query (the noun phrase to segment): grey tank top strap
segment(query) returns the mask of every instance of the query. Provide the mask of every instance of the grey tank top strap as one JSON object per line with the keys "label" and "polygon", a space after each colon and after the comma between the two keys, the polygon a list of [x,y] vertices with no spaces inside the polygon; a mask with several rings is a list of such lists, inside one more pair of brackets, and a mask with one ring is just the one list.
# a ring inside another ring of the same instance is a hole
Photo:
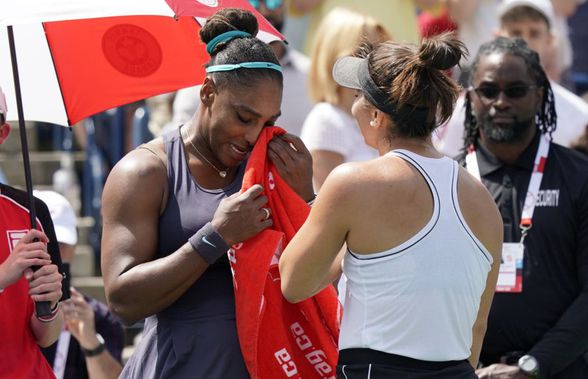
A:
{"label": "grey tank top strap", "polygon": [[[249,378],[239,345],[235,319],[234,293],[229,263],[226,255],[208,268],[182,296],[167,308],[146,320],[143,338],[119,377],[126,379],[161,379],[165,378],[184,379],[245,379]],[[211,190],[200,187],[191,174],[187,162],[180,133],[178,128],[163,135],[164,144],[167,157],[169,194],[166,206],[159,220],[159,227],[157,256],[161,258],[172,253],[186,243],[189,237],[211,219],[221,200],[240,190],[246,161],[240,165],[235,180],[225,188]]]}

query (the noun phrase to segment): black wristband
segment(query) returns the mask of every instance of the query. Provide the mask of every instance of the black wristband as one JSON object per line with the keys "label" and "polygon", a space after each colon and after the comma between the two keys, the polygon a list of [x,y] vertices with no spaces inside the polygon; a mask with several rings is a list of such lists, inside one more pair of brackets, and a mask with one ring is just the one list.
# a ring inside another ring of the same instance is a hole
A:
{"label": "black wristband", "polygon": [[98,355],[102,353],[105,349],[105,343],[103,338],[100,334],[96,334],[96,336],[99,342],[99,344],[96,348],[90,349],[81,348],[83,353],[84,353],[85,357],[93,357]]}
{"label": "black wristband", "polygon": [[214,230],[214,228],[209,221],[188,240],[197,253],[211,266],[218,258],[227,253],[229,247],[222,237]]}
{"label": "black wristband", "polygon": [[44,323],[47,323],[51,322],[57,318],[59,310],[60,302],[57,302],[56,304],[51,310],[50,314],[45,316],[36,316],[38,320]]}

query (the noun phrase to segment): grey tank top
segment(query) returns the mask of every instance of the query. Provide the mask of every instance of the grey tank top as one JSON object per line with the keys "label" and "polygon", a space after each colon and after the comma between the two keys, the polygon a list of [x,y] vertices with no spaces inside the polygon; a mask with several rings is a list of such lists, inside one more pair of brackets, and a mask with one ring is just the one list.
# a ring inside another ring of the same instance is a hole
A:
{"label": "grey tank top", "polygon": [[[161,312],[148,318],[145,323],[144,336],[121,374],[121,378],[170,378],[185,379],[214,378],[243,379],[249,378],[240,350],[236,328],[233,285],[228,258],[224,256],[208,268],[200,278],[173,304]],[[168,184],[169,194],[166,206],[159,220],[158,258],[165,257],[180,248],[198,229],[211,220],[221,200],[239,191],[241,187],[245,165],[245,161],[239,166],[236,178],[229,186],[219,189],[206,189],[201,187],[191,175],[186,159],[179,128],[163,136],[168,162]]]}

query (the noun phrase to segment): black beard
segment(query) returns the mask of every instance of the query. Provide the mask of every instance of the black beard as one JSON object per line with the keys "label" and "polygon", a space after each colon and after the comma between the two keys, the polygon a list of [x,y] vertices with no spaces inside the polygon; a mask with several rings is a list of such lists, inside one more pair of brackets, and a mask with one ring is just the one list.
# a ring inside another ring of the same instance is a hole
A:
{"label": "black beard", "polygon": [[493,142],[500,143],[520,141],[526,133],[534,124],[534,118],[526,120],[515,120],[514,123],[507,127],[495,125],[490,119],[487,118],[479,124],[479,129],[483,132],[486,138]]}

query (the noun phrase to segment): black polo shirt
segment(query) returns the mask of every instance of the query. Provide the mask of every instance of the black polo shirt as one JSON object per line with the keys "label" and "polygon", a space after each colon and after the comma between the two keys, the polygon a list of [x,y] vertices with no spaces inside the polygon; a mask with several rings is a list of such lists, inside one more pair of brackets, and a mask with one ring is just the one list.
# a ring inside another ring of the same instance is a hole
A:
{"label": "black polo shirt", "polygon": [[[588,158],[574,151],[552,143],[550,149],[533,218],[533,226],[525,240],[522,293],[495,293],[482,352],[481,361],[488,364],[497,362],[500,356],[508,352],[521,351],[532,355],[539,360],[542,376],[556,374],[582,355],[588,348]],[[521,237],[519,222],[538,147],[540,133],[533,140],[514,165],[505,165],[495,156],[480,145],[476,152],[482,181],[495,199],[503,218],[505,242],[519,242]]]}

